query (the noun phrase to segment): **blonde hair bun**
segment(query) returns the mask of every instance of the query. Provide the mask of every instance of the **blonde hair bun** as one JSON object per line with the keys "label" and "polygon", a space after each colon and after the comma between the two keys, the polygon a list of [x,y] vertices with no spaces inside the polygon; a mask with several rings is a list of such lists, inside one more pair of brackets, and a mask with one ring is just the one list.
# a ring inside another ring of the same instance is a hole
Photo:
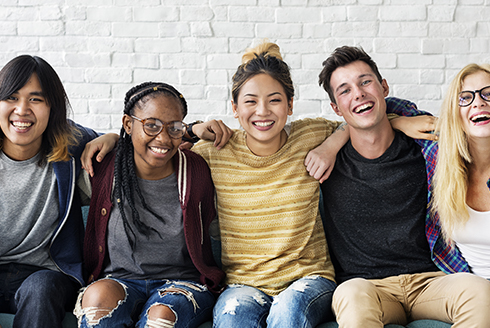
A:
{"label": "blonde hair bun", "polygon": [[254,48],[248,48],[242,57],[242,65],[247,63],[258,56],[262,55],[266,58],[270,56],[275,57],[282,60],[282,56],[280,52],[280,48],[277,44],[267,41],[269,40],[265,40]]}

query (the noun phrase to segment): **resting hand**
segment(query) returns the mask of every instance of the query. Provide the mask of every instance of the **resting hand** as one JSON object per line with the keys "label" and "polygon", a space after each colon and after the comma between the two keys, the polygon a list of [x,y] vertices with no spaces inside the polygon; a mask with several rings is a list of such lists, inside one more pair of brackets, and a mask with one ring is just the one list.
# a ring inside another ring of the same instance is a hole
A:
{"label": "resting hand", "polygon": [[306,157],[305,161],[305,165],[308,172],[313,177],[321,183],[323,183],[329,176],[335,164],[336,158],[337,153],[328,151],[328,145],[322,144],[314,149],[310,150]]}
{"label": "resting hand", "polygon": [[108,133],[98,137],[87,143],[81,157],[82,168],[85,169],[90,176],[93,177],[94,171],[93,173],[92,159],[97,152],[96,161],[101,162],[107,153],[113,150],[116,145],[120,135],[113,133]]}
{"label": "resting hand", "polygon": [[226,144],[233,134],[233,130],[231,129],[220,120],[211,120],[206,122],[198,124],[193,125],[192,129],[194,134],[198,136],[201,139],[214,141],[214,146],[218,149],[220,149]]}
{"label": "resting hand", "polygon": [[437,140],[438,136],[434,132],[436,126],[437,118],[433,116],[427,115],[420,115],[418,116],[413,116],[409,117],[401,116],[391,119],[390,121],[393,128],[401,131],[410,137],[416,139]]}

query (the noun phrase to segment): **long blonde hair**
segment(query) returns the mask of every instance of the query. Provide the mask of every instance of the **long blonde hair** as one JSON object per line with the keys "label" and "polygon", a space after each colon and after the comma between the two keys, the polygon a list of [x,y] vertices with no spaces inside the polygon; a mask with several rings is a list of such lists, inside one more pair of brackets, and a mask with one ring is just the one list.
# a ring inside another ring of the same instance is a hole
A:
{"label": "long blonde hair", "polygon": [[464,131],[460,113],[460,108],[458,98],[461,91],[463,83],[466,77],[475,73],[482,71],[490,74],[490,64],[484,64],[480,65],[472,63],[464,67],[456,76],[452,81],[447,92],[442,105],[440,118],[438,123],[439,137],[439,147],[438,158],[434,178],[434,186],[433,209],[438,211],[443,235],[448,243],[452,243],[451,238],[455,229],[464,226],[470,217],[466,206],[466,202],[468,182],[468,165],[472,160],[468,145],[467,137]]}

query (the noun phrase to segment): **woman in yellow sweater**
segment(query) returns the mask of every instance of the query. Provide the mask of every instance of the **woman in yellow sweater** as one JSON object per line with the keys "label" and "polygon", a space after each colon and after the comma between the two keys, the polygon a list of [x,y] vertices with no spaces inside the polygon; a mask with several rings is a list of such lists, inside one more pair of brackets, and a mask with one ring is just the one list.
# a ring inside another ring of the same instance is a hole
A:
{"label": "woman in yellow sweater", "polygon": [[[283,61],[277,45],[272,43],[263,43],[243,55],[242,63],[233,77],[232,102],[234,115],[244,130],[237,130],[225,146],[219,150],[210,141],[201,141],[192,148],[208,162],[216,189],[222,252],[222,261],[228,286],[220,296],[214,309],[213,327],[314,327],[333,318],[330,312],[332,293],[335,288],[334,271],[330,258],[318,206],[319,194],[319,184],[306,170],[304,163],[308,151],[322,143],[342,123],[329,121],[321,118],[298,120],[286,126],[288,116],[292,114],[294,90],[288,65]],[[348,138],[347,132],[332,139],[333,155],[338,151]]]}

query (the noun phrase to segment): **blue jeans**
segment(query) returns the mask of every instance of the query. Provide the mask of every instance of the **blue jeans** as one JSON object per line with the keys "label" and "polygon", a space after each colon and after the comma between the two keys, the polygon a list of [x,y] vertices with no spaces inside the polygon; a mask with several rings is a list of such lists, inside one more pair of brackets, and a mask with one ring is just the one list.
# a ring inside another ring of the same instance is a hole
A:
{"label": "blue jeans", "polygon": [[237,327],[244,328],[260,327],[277,328],[315,328],[318,324],[334,319],[331,308],[332,295],[336,285],[333,281],[317,276],[309,276],[300,279],[291,284],[288,288],[276,296],[272,297],[253,287],[242,285],[230,285],[218,298],[213,314],[213,328],[221,328]]}
{"label": "blue jeans", "polygon": [[148,316],[148,312],[151,306],[159,304],[168,306],[174,313],[176,317],[176,321],[174,327],[179,328],[197,327],[202,323],[211,319],[212,311],[215,301],[215,296],[204,286],[194,282],[188,281],[151,280],[118,279],[112,278],[103,278],[114,280],[123,286],[126,296],[110,314],[99,319],[97,324],[89,324],[87,316],[83,309],[80,310],[81,306],[81,296],[74,312],[78,312],[81,317],[81,323],[80,327],[98,327],[102,328],[131,327],[136,323],[135,327],[140,328],[147,327]]}
{"label": "blue jeans", "polygon": [[72,311],[80,285],[63,273],[29,265],[11,263],[0,266],[0,311],[15,314],[13,325],[14,328],[23,328],[27,327],[32,328],[61,328],[66,311]]}

